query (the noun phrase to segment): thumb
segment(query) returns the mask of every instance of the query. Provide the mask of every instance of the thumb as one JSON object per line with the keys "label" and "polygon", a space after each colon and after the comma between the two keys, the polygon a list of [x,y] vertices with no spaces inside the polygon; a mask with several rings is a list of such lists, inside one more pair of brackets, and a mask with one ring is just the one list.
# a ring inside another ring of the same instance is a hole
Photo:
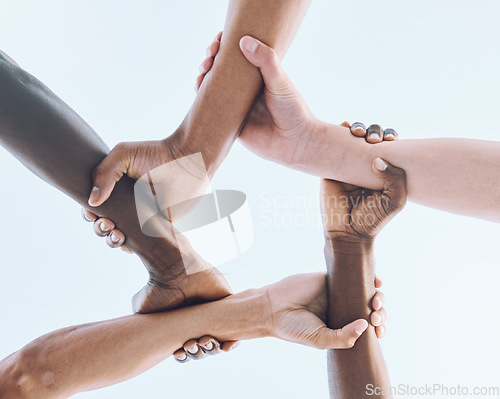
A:
{"label": "thumb", "polygon": [[250,63],[259,68],[267,89],[271,92],[275,93],[286,90],[290,87],[290,80],[282,68],[279,58],[275,50],[256,39],[250,36],[244,36],[240,41],[240,49]]}
{"label": "thumb", "polygon": [[115,185],[128,170],[128,158],[125,151],[122,147],[117,146],[107,156],[94,170],[93,175],[93,187],[88,202],[90,206],[95,207],[102,205],[109,197],[114,189]]}
{"label": "thumb", "polygon": [[387,205],[389,211],[399,211],[405,206],[407,198],[406,175],[404,170],[388,163],[380,158],[376,158],[372,164],[372,168],[377,176],[384,184],[383,193],[389,201]]}
{"label": "thumb", "polygon": [[363,319],[359,319],[345,326],[341,329],[335,330],[326,328],[319,333],[318,340],[318,346],[323,349],[348,349],[353,347],[357,340],[364,332],[368,327],[368,322]]}

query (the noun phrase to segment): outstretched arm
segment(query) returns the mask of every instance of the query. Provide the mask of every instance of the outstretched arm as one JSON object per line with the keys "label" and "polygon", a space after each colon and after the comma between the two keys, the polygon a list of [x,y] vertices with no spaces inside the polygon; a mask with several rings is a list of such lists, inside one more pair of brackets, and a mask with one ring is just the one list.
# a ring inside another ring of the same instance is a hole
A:
{"label": "outstretched arm", "polygon": [[249,339],[264,336],[266,327],[256,310],[264,311],[264,302],[261,295],[255,290],[235,295],[221,301],[160,313],[144,315],[132,315],[110,320],[66,328],[44,335],[0,362],[0,397],[14,399],[55,399],[66,398],[80,392],[97,389],[127,380],[149,369],[173,354],[175,350],[183,345],[192,336],[200,336],[209,333],[221,339]]}
{"label": "outstretched arm", "polygon": [[[326,288],[324,273],[315,273],[289,277],[279,282],[260,289],[252,289],[215,302],[149,315],[133,315],[111,320],[63,329],[43,336],[0,362],[0,397],[12,399],[56,399],[65,398],[79,392],[100,388],[129,379],[152,367],[169,356],[194,334],[199,336],[208,333],[222,340],[250,339],[270,336],[320,349],[350,347],[366,327],[366,322],[359,320],[335,331],[328,329],[325,324]],[[363,329],[358,328],[359,323],[363,325]]]}

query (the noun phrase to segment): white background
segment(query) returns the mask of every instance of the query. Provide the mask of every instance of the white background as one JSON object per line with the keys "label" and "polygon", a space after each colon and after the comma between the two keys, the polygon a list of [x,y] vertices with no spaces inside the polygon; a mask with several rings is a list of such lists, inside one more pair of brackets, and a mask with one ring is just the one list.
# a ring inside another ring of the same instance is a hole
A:
{"label": "white background", "polygon": [[[334,123],[359,120],[396,128],[403,138],[452,137],[499,138],[500,53],[498,49],[500,4],[496,1],[426,0],[415,2],[361,0],[348,2],[314,1],[285,62],[286,69],[318,117]],[[94,127],[111,147],[121,141],[162,138],[174,130],[188,110],[194,98],[193,84],[207,45],[223,26],[227,1],[35,1],[3,0],[0,5],[0,47],[57,93]],[[382,342],[393,384],[500,385],[498,374],[499,339],[498,283],[500,278],[498,250],[499,227],[495,224],[456,216],[411,204],[380,236],[377,243],[377,271],[385,283],[389,316],[387,336]],[[130,297],[146,282],[146,273],[138,258],[108,248],[80,218],[79,206],[29,173],[6,152],[0,151],[2,207],[0,297],[0,357],[6,356],[38,336],[61,327],[120,316],[130,312]],[[317,215],[318,180],[263,161],[236,144],[215,180],[216,187],[243,190],[249,197],[255,231],[255,245],[243,256],[226,266],[234,291],[264,285],[290,274],[324,269],[320,226],[300,218],[303,214]],[[76,395],[80,398],[318,398],[327,396],[325,353],[272,339],[244,342],[236,352],[180,366],[171,359],[129,382],[99,391]],[[277,212],[277,221],[269,225],[266,212]],[[312,206],[305,207],[300,200],[312,197]],[[284,208],[283,200],[296,201],[291,208]]]}

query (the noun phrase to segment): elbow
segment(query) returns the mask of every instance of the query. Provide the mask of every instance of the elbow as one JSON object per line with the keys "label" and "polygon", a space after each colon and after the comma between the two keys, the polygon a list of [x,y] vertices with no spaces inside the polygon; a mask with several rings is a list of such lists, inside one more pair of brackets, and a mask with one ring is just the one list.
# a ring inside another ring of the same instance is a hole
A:
{"label": "elbow", "polygon": [[43,349],[39,348],[36,344],[31,344],[12,355],[1,363],[0,386],[0,398],[19,399],[50,398],[59,397],[57,388],[55,384],[54,373],[45,367],[43,360]]}

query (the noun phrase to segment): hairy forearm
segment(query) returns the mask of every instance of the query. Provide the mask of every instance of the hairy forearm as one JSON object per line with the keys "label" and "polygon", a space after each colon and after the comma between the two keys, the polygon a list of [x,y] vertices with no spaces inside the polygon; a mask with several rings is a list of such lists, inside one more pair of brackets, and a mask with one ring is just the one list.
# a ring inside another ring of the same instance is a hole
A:
{"label": "hairy forearm", "polygon": [[353,136],[347,128],[334,125],[325,125],[312,135],[310,148],[303,153],[303,157],[298,164],[298,168],[312,174],[373,189],[381,189],[381,181],[374,175],[371,164],[373,160],[379,157],[405,170],[407,178],[408,197],[411,201],[435,208],[451,212],[500,222],[500,187],[496,182],[496,177],[500,168],[500,142],[465,139],[435,139],[401,140],[394,142],[385,142],[373,145]]}
{"label": "hairy forearm", "polygon": [[[326,240],[325,253],[328,271],[328,288],[329,296],[328,327],[333,328],[340,328],[358,318],[365,318],[368,322],[371,311],[370,303],[375,293],[374,280],[374,267],[373,244],[371,240],[363,242],[347,242]],[[371,325],[358,340],[353,348],[348,350],[328,350],[328,369],[331,398],[339,398],[346,399],[367,397],[366,386],[371,383],[374,387],[390,387],[389,379],[383,356],[373,327]]]}
{"label": "hairy forearm", "polygon": [[214,174],[216,170],[226,156],[244,124],[245,119],[262,88],[262,79],[259,71],[246,60],[239,47],[239,41],[245,35],[251,35],[276,49],[280,57],[284,56],[304,16],[310,0],[230,0],[220,49],[211,70],[207,75],[191,109],[177,132],[186,143],[185,147],[190,148],[191,152],[201,152],[210,175]]}
{"label": "hairy forearm", "polygon": [[267,335],[267,328],[262,322],[262,310],[265,306],[265,300],[260,290],[249,290],[216,302],[150,315],[133,315],[111,320],[62,329],[43,336],[29,344],[24,348],[0,362],[0,396],[14,399],[23,398],[66,398],[79,392],[102,388],[131,378],[147,370],[170,356],[190,338],[209,334],[221,340],[237,340],[257,338]]}

